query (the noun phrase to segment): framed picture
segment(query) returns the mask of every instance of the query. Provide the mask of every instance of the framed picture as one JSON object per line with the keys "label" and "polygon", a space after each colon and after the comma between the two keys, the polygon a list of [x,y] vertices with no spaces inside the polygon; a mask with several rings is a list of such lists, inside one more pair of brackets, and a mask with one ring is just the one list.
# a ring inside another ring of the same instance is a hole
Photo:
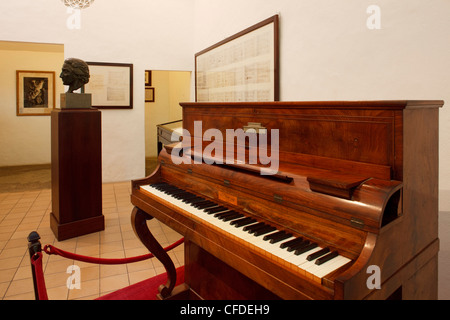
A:
{"label": "framed picture", "polygon": [[145,90],[145,102],[155,102],[155,91],[153,87],[146,87]]}
{"label": "framed picture", "polygon": [[31,116],[50,115],[51,111],[55,108],[55,71],[31,71],[17,70],[16,75],[17,101],[17,116]]}
{"label": "framed picture", "polygon": [[145,70],[145,86],[151,86],[152,84],[152,71],[150,70]]}
{"label": "framed picture", "polygon": [[279,101],[279,35],[278,30],[279,20],[277,14],[232,36],[214,45],[195,54],[195,99],[199,102],[232,102],[255,101]]}
{"label": "framed picture", "polygon": [[89,66],[90,76],[90,80],[84,87],[84,92],[92,94],[92,106],[101,109],[133,109],[133,64],[93,62],[86,62]]}

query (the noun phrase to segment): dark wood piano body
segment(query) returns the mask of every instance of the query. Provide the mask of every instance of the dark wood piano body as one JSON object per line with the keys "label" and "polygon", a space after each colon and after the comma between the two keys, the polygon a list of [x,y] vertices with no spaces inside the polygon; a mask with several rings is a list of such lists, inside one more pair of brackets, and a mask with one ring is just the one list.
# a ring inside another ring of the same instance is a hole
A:
{"label": "dark wood piano body", "polygon": [[[383,299],[392,298],[415,299],[437,299],[438,209],[438,117],[443,101],[384,101],[328,102],[209,103],[183,103],[183,127],[194,136],[194,121],[202,121],[202,135],[208,128],[218,128],[226,137],[226,129],[242,128],[252,122],[260,123],[268,130],[279,129],[279,173],[275,176],[257,175],[258,165],[224,165],[187,163],[176,165],[172,162],[170,153],[177,149],[166,148],[159,156],[159,166],[149,177],[132,182],[131,201],[135,207],[132,218],[137,234],[150,250],[155,252],[171,275],[167,284],[161,287],[163,297],[174,297],[180,292],[179,298],[226,299]],[[353,261],[319,280],[260,249],[244,243],[241,239],[226,235],[219,229],[195,218],[184,211],[141,190],[140,186],[164,181],[203,196],[272,225],[326,245]],[[151,234],[146,228],[145,219],[156,218],[185,236],[185,284],[172,292],[174,284],[174,268],[170,260],[151,239]],[[381,287],[376,289],[368,285],[371,265],[380,267]],[[184,157],[191,157],[186,148]]]}

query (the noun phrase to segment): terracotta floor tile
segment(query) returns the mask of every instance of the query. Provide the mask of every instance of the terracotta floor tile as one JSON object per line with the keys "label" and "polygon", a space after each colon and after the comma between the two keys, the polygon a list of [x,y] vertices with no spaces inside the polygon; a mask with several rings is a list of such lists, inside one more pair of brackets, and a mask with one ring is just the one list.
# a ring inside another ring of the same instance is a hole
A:
{"label": "terracotta floor tile", "polygon": [[121,289],[129,285],[129,279],[128,274],[118,274],[120,275],[116,275],[100,279],[100,294],[104,294],[113,291]]}

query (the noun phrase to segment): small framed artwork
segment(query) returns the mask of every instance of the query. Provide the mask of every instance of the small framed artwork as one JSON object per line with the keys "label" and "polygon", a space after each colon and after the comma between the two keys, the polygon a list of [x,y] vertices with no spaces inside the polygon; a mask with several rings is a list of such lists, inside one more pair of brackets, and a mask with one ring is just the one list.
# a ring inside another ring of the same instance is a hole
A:
{"label": "small framed artwork", "polygon": [[145,70],[145,86],[151,86],[152,84],[152,71],[150,70]]}
{"label": "small framed artwork", "polygon": [[34,71],[16,70],[17,106],[17,111],[16,109],[17,116],[31,116],[50,115],[51,111],[55,108],[55,71]]}
{"label": "small framed artwork", "polygon": [[155,102],[155,91],[153,87],[146,87],[145,90],[145,102]]}
{"label": "small framed artwork", "polygon": [[92,106],[99,109],[133,109],[133,64],[115,63],[92,62],[88,62],[90,73],[90,80],[85,86],[85,93],[92,93]]}

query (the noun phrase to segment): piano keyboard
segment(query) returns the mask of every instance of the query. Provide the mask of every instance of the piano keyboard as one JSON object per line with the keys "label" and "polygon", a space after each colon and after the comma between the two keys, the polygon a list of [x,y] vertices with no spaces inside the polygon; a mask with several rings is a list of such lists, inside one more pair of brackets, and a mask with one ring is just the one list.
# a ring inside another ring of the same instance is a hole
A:
{"label": "piano keyboard", "polygon": [[315,243],[293,235],[257,220],[253,218],[247,217],[240,213],[172,185],[165,183],[156,183],[158,184],[140,186],[141,189],[180,208],[201,219],[210,223],[224,231],[259,248],[288,263],[292,264],[297,271],[314,280],[320,280],[328,274],[336,270],[350,262],[351,260],[326,247],[322,247]]}

